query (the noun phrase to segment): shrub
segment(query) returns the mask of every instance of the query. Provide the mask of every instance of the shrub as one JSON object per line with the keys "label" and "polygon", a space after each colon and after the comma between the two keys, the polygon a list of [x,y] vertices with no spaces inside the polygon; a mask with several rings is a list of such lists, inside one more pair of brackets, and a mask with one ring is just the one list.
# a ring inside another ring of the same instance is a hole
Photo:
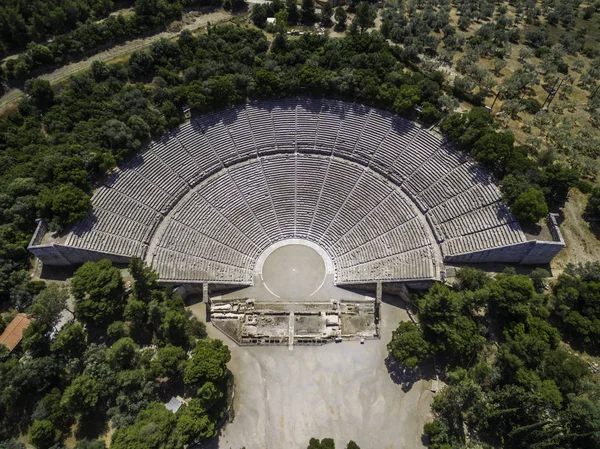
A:
{"label": "shrub", "polygon": [[526,98],[522,100],[522,104],[523,104],[527,113],[534,115],[541,109],[541,105],[537,99],[533,98]]}
{"label": "shrub", "polygon": [[591,195],[588,200],[586,205],[585,212],[586,215],[592,217],[600,217],[600,186],[595,186],[591,191]]}

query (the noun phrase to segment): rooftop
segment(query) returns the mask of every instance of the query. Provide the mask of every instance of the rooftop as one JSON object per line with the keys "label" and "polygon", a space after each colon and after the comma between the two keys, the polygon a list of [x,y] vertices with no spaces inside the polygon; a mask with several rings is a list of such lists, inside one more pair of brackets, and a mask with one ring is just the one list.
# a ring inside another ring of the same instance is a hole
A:
{"label": "rooftop", "polygon": [[25,313],[19,313],[11,322],[7,327],[0,337],[0,344],[4,344],[9,350],[9,351],[13,351],[15,347],[19,344],[22,339],[24,330],[28,327],[31,321]]}

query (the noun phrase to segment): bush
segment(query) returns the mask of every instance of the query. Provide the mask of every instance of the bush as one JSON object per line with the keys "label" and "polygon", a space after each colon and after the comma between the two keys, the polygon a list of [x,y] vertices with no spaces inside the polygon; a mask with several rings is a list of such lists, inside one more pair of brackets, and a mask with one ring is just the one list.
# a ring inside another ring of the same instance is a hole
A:
{"label": "bush", "polygon": [[577,184],[577,188],[579,189],[581,193],[586,194],[591,193],[593,188],[594,188],[593,184],[583,180],[579,180]]}
{"label": "bush", "polygon": [[38,449],[47,449],[54,445],[59,438],[59,431],[54,429],[53,425],[49,420],[34,421],[29,430],[29,438],[32,444]]}
{"label": "bush", "polygon": [[596,186],[591,190],[591,194],[587,202],[585,210],[585,214],[590,217],[600,217],[600,186]]}
{"label": "bush", "polygon": [[521,101],[524,107],[526,112],[532,115],[536,114],[540,111],[541,107],[540,103],[537,99],[533,98],[526,98]]}

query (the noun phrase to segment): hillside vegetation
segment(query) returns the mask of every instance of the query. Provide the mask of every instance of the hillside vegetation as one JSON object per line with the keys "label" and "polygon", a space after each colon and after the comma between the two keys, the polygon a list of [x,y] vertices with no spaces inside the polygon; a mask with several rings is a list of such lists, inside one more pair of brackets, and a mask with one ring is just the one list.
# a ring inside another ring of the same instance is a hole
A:
{"label": "hillside vegetation", "polygon": [[[53,283],[41,289],[27,311],[34,319],[25,332],[18,354],[10,353],[0,344],[0,448],[24,449],[25,445],[14,441],[23,433],[37,449],[63,449],[66,439],[77,440],[76,449],[104,449],[105,443],[97,439],[109,434],[113,449],[171,449],[180,448],[215,436],[230,401],[233,378],[226,365],[230,358],[229,349],[219,340],[206,339],[205,324],[188,316],[182,299],[157,283],[157,275],[134,258],[128,268],[134,281],[132,290],[126,291],[120,270],[107,260],[86,263],[76,271],[71,281],[70,292],[73,298],[75,319],[64,324],[54,336],[51,331],[58,323],[69,292]],[[183,397],[184,403],[176,415],[164,406],[174,396]]]}
{"label": "hillside vegetation", "polygon": [[538,269],[529,277],[508,270],[492,279],[483,271],[467,268],[459,270],[454,288],[436,284],[426,293],[415,298],[419,321],[418,325],[408,322],[401,323],[388,346],[392,358],[409,369],[414,369],[423,361],[435,356],[440,375],[447,385],[434,399],[432,407],[435,419],[424,426],[424,433],[429,436],[431,449],[448,449],[468,447],[591,449],[600,448],[600,387],[598,375],[591,372],[588,362],[570,348],[567,343],[593,354],[598,354],[598,322],[600,315],[597,303],[600,274],[600,263],[572,266],[558,278],[551,295],[543,295],[544,277],[550,274]]}

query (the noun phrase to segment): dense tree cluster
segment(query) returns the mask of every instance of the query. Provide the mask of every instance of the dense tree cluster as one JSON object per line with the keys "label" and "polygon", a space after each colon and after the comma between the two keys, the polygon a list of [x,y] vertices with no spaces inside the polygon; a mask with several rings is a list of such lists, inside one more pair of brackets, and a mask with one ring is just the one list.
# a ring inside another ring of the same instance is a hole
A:
{"label": "dense tree cluster", "polygon": [[[50,43],[39,43],[31,42],[24,53],[15,58],[9,59],[6,63],[6,76],[10,79],[22,80],[35,71],[62,64],[74,58],[78,58],[96,50],[107,44],[114,44],[142,34],[162,29],[174,20],[181,18],[183,8],[213,5],[221,5],[230,9],[239,7],[243,0],[199,0],[170,0],[166,1],[146,0],[137,0],[129,2],[134,6],[134,14],[122,14],[112,15],[101,21],[84,21],[76,27],[56,28],[59,32],[73,28],[72,32],[57,35]],[[77,2],[66,2],[62,0],[63,6],[72,9]],[[11,34],[13,24],[6,27],[7,33]],[[111,1],[97,1],[96,3],[111,4]],[[82,1],[78,3],[93,3],[92,0]],[[68,17],[75,16],[75,13],[69,13]],[[47,2],[36,2],[42,5]],[[2,16],[0,11],[0,22]]]}
{"label": "dense tree cluster", "polygon": [[[5,0],[0,6],[0,56],[4,56],[7,52],[21,49],[31,41],[42,41],[52,36],[62,34],[66,31],[74,30],[81,24],[89,20],[95,20],[105,17],[112,9],[114,5],[114,0],[47,0],[32,2],[17,0]],[[121,6],[130,6],[134,4],[134,0],[119,1]]]}
{"label": "dense tree cluster", "polygon": [[[183,300],[157,284],[157,275],[135,257],[129,267],[134,283],[131,293],[125,293],[121,272],[106,260],[86,263],[73,275],[71,292],[75,299],[75,315],[77,320],[64,325],[58,332],[53,332],[58,316],[65,306],[67,292],[52,284],[37,294],[28,311],[35,319],[26,330],[21,347],[27,353],[9,352],[0,344],[0,441],[6,441],[27,431],[31,442],[37,449],[63,449],[63,441],[75,430],[77,449],[102,449],[105,443],[98,441],[86,441],[85,437],[97,437],[109,419],[114,430],[111,448],[180,448],[214,436],[219,422],[224,416],[232,378],[225,364],[230,360],[229,349],[219,340],[206,339],[204,324],[189,316],[184,307]],[[175,415],[163,405],[175,394],[186,398],[186,403]]]}
{"label": "dense tree cluster", "polygon": [[[467,436],[472,447],[547,448],[598,448],[600,427],[600,388],[590,373],[586,362],[563,347],[559,331],[549,323],[553,315],[566,316],[571,312],[584,310],[590,297],[579,297],[572,291],[567,305],[559,299],[557,308],[547,296],[536,292],[536,285],[531,278],[508,271],[492,279],[482,271],[467,268],[459,270],[455,286],[451,288],[437,284],[416,300],[420,324],[404,323],[395,331],[388,347],[392,356],[409,368],[416,366],[420,360],[435,354],[447,385],[435,398],[432,406],[435,419],[424,428],[433,449],[464,447]],[[556,295],[566,302],[565,295],[568,290],[592,292],[595,287],[592,283],[600,279],[598,266],[574,268],[556,286]],[[531,276],[539,281],[541,272]],[[592,344],[598,345],[596,336]]]}
{"label": "dense tree cluster", "polygon": [[597,350],[598,341],[600,341],[600,305],[598,300],[600,296],[600,261],[577,266],[569,265],[564,273],[560,275],[554,287],[554,308],[560,324],[560,328],[566,337],[575,344],[590,350]]}
{"label": "dense tree cluster", "polygon": [[579,176],[577,170],[558,162],[549,161],[545,164],[536,164],[534,159],[530,157],[531,149],[526,146],[515,145],[514,135],[507,131],[498,132],[492,117],[485,108],[474,108],[466,114],[455,113],[448,116],[441,124],[441,128],[451,142],[471,153],[476,160],[491,171],[501,181],[505,201],[509,204],[514,215],[522,224],[529,225],[534,224],[547,215],[549,208],[563,205],[567,198],[569,189],[578,184]]}

